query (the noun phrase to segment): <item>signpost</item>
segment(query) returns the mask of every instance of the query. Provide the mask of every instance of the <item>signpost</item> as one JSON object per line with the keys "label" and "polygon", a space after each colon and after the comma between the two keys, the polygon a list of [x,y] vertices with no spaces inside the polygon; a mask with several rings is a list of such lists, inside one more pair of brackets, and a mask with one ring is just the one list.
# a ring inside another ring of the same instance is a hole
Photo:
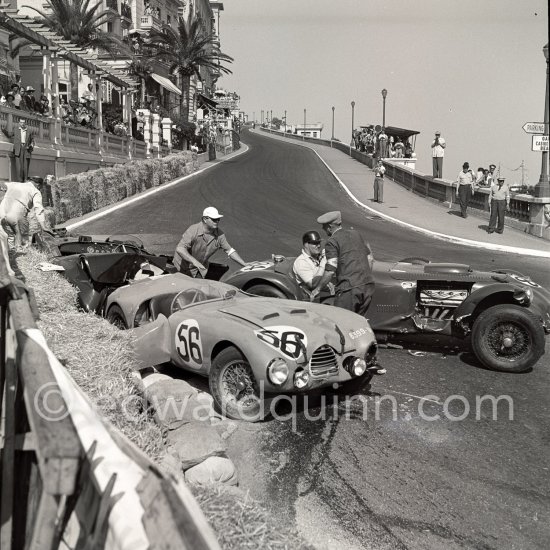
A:
{"label": "signpost", "polygon": [[545,132],[545,125],[544,123],[534,122],[527,122],[522,127],[525,132],[531,134],[544,134]]}
{"label": "signpost", "polygon": [[549,151],[549,136],[539,135],[532,135],[532,151],[536,151],[547,152]]}

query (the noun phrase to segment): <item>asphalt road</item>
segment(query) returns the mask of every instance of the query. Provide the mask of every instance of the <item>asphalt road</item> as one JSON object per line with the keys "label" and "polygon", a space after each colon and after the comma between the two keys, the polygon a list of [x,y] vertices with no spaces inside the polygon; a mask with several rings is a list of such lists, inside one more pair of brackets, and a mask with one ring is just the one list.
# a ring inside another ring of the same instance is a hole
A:
{"label": "asphalt road", "polygon": [[[231,454],[238,466],[242,486],[267,505],[280,521],[296,526],[308,541],[322,548],[445,548],[516,549],[547,548],[550,535],[549,367],[550,348],[531,374],[511,375],[484,370],[469,354],[434,348],[417,357],[406,350],[382,349],[380,355],[388,375],[374,379],[371,393],[351,407],[316,402],[285,404],[297,411],[288,418],[253,425],[241,423],[228,439]],[[316,156],[307,149],[245,133],[243,137],[251,150],[177,186],[78,229],[91,234],[136,234],[157,251],[172,252],[186,226],[197,221],[204,206],[215,205],[225,216],[222,226],[231,242],[245,260],[266,259],[272,252],[294,256],[300,250],[300,234],[316,227],[315,218],[324,211],[341,209],[345,223],[365,233],[377,258],[384,260],[413,256],[464,263],[483,268],[505,267],[522,271],[545,286],[550,286],[548,260],[478,250],[433,240],[364,213],[340,189]],[[490,400],[479,400],[484,395],[500,398],[495,413]]]}

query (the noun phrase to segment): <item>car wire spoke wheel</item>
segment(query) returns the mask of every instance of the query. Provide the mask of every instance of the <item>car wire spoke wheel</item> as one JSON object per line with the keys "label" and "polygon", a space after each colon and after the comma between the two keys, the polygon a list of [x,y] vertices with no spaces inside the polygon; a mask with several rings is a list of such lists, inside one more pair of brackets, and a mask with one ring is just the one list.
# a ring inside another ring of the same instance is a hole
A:
{"label": "car wire spoke wheel", "polygon": [[472,349],[481,363],[488,368],[508,372],[525,372],[532,368],[544,353],[545,345],[545,339],[544,330],[539,319],[527,308],[512,304],[499,304],[486,309],[479,314],[472,325],[471,341]]}
{"label": "car wire spoke wheel", "polygon": [[223,390],[227,397],[227,400],[236,405],[247,407],[257,402],[256,392],[254,386],[254,381],[248,364],[243,361],[234,361],[226,366],[221,377],[221,382]]}
{"label": "car wire spoke wheel", "polygon": [[251,366],[245,356],[236,347],[228,347],[220,352],[213,361],[209,374],[209,387],[217,408],[221,413],[231,419],[254,422],[264,419],[268,414],[260,396],[258,384]]}
{"label": "car wire spoke wheel", "polygon": [[511,360],[517,359],[528,352],[531,343],[531,339],[528,331],[522,326],[515,323],[495,323],[493,327],[489,329],[487,337],[488,343],[490,348],[496,357],[502,357]]}

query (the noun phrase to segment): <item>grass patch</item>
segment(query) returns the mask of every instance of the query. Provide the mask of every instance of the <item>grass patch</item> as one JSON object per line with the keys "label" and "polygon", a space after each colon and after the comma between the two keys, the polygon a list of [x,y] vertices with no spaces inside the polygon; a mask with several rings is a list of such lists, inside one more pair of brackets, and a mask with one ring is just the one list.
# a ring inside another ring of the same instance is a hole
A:
{"label": "grass patch", "polygon": [[[131,376],[135,359],[131,333],[118,329],[97,315],[85,313],[77,308],[77,290],[58,273],[40,271],[35,267],[41,262],[48,261],[47,255],[30,248],[27,254],[17,257],[17,265],[25,277],[27,286],[33,290],[40,313],[39,327],[55,355],[65,366],[72,377],[95,405],[98,413],[114,425],[156,463],[164,453],[164,435],[149,413],[140,406],[141,402]],[[222,548],[230,550],[264,549],[273,550],[312,550],[295,532],[281,525],[258,503],[237,489],[220,485],[202,487],[192,487],[195,497],[218,538]]]}

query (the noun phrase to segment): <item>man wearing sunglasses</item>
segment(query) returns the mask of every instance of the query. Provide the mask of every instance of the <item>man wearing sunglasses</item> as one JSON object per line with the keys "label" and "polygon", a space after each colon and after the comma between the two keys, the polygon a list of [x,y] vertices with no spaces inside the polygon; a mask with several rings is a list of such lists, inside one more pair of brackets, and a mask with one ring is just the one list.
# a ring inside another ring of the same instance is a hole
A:
{"label": "man wearing sunglasses", "polygon": [[319,293],[321,289],[320,283],[325,271],[326,258],[321,246],[321,238],[318,232],[314,231],[308,231],[303,235],[302,240],[303,246],[301,255],[297,257],[294,263],[293,268],[295,279],[312,301]]}
{"label": "man wearing sunglasses", "polygon": [[175,267],[181,272],[192,276],[205,278],[208,271],[209,259],[218,249],[222,249],[230,258],[244,267],[246,263],[229,243],[223,231],[218,228],[222,216],[215,207],[208,207],[204,209],[201,222],[192,225],[186,230],[176,248],[173,260]]}

